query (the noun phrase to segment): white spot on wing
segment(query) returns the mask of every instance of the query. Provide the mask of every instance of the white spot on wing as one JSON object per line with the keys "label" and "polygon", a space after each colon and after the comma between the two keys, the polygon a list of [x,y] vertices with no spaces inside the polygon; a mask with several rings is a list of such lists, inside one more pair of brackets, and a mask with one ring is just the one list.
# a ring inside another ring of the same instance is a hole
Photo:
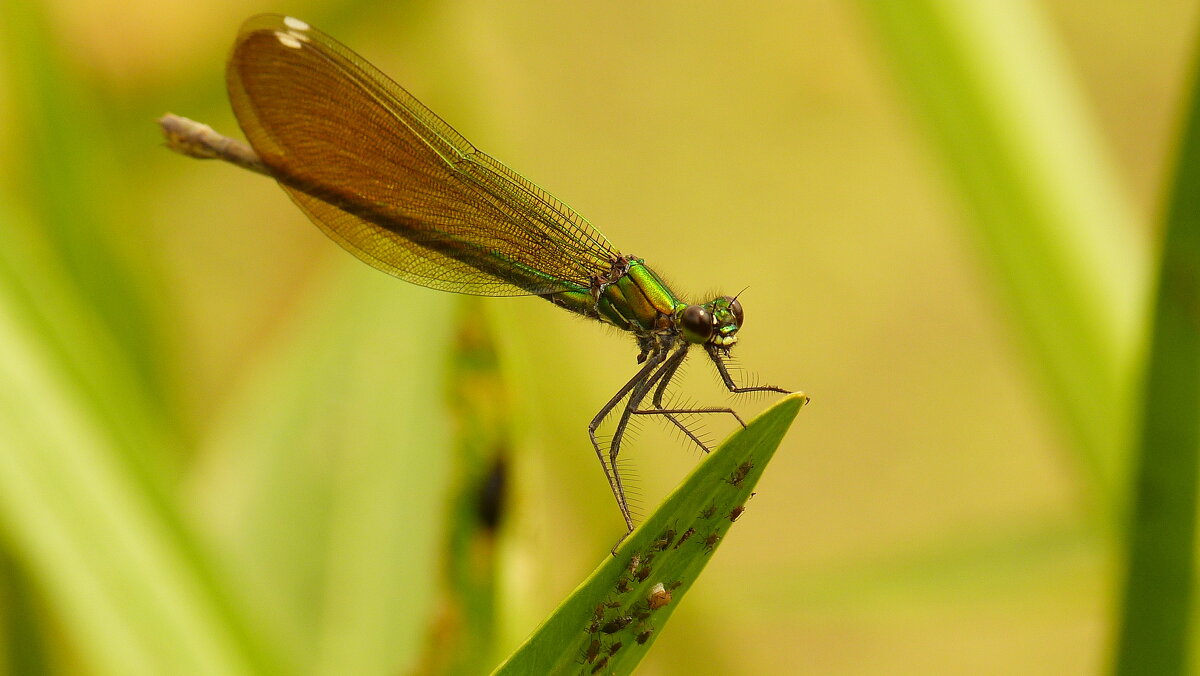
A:
{"label": "white spot on wing", "polygon": [[310,29],[310,26],[305,22],[299,19],[288,16],[283,18],[283,23],[289,28],[296,31],[306,31]]}
{"label": "white spot on wing", "polygon": [[280,43],[286,47],[296,49],[300,49],[302,45],[301,41],[293,34],[276,31],[275,35]]}

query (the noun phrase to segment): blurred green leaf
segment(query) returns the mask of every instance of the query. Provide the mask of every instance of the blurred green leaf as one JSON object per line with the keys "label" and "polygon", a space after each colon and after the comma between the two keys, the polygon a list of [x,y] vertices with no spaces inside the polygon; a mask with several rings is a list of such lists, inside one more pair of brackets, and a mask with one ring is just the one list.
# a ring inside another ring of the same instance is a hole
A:
{"label": "blurred green leaf", "polygon": [[[628,536],[614,555],[606,559],[497,670],[495,674],[532,674],[567,673],[572,670],[592,671],[598,664],[605,673],[630,673],[638,665],[743,509],[761,475],[806,399],[801,393],[784,398],[731,437],[703,461],[641,526]],[[658,599],[665,604],[657,606],[653,589],[662,584]]]}
{"label": "blurred green leaf", "polygon": [[27,676],[55,673],[54,661],[48,648],[45,636],[48,632],[46,618],[38,610],[30,579],[12,558],[9,551],[0,550],[0,637],[0,673]]}
{"label": "blurred green leaf", "polygon": [[[263,670],[255,649],[245,642],[190,548],[179,540],[178,517],[149,495],[115,449],[87,396],[81,393],[52,349],[44,344],[8,286],[0,285],[0,418],[0,525],[14,555],[52,604],[68,635],[81,646],[80,659],[98,673],[236,674]],[[0,216],[0,231],[8,227],[10,221]]]}
{"label": "blurred green leaf", "polygon": [[433,675],[461,674],[467,676],[483,673],[495,662],[494,649],[500,566],[498,537],[509,512],[510,466],[514,450],[510,430],[512,414],[508,389],[502,376],[491,328],[481,312],[483,298],[463,297],[458,303],[456,330],[448,371],[448,399],[454,422],[454,450],[440,567],[440,588],[434,616],[426,630],[425,648],[415,673]]}
{"label": "blurred green leaf", "polygon": [[[109,427],[124,443],[117,447],[139,463],[174,477],[174,454],[150,452],[173,447],[165,442],[177,433],[178,419],[164,361],[161,319],[151,311],[150,296],[162,286],[154,277],[154,257],[135,254],[142,246],[119,198],[124,178],[102,121],[80,65],[70,63],[64,38],[50,31],[41,2],[0,4],[0,43],[15,120],[22,132],[15,138],[22,161],[10,166],[18,188],[13,195],[31,214],[0,234],[0,248],[17,247],[36,256],[18,261],[10,254],[10,283],[27,299],[43,341],[55,348]],[[147,482],[163,479],[149,471]],[[43,293],[49,294],[50,303],[42,304]],[[93,354],[108,347],[102,359]],[[101,343],[99,350],[88,343]]]}
{"label": "blurred green leaf", "polygon": [[60,38],[51,31],[39,3],[7,3],[0,7],[0,44],[11,56],[4,60],[6,95],[21,133],[14,135],[20,160],[9,166],[16,187],[5,185],[0,226],[0,308],[11,343],[4,346],[12,378],[7,380],[3,410],[4,485],[15,486],[0,504],[6,541],[14,559],[62,620],[66,641],[81,646],[81,659],[100,672],[129,673],[135,664],[159,672],[260,671],[272,663],[238,617],[179,511],[173,495],[180,454],[177,413],[166,378],[159,330],[167,324],[150,311],[147,296],[162,285],[151,282],[152,257],[131,255],[134,231],[126,220],[130,206],[120,201],[123,174],[115,164],[102,118],[80,64],[71,62]]}
{"label": "blurred green leaf", "polygon": [[[321,293],[282,335],[286,337],[231,400],[190,483],[214,548],[225,556],[225,571],[245,598],[258,626],[285,647],[295,669],[310,673],[393,673],[415,655],[433,592],[438,528],[449,448],[443,401],[445,351],[449,342],[451,297],[402,283],[346,260],[347,275]],[[298,213],[296,227],[309,227]]]}
{"label": "blurred green leaf", "polygon": [[968,219],[1014,316],[1016,332],[1030,352],[1034,373],[1040,376],[1075,440],[1101,513],[1117,508],[1129,430],[1130,386],[1140,345],[1149,259],[1145,242],[1138,238],[1134,211],[1109,159],[1060,48],[1042,16],[1031,2],[947,2],[939,0],[860,2],[883,39],[887,61],[908,93],[967,209]]}
{"label": "blurred green leaf", "polygon": [[1150,347],[1142,391],[1140,432],[1132,483],[1133,513],[1126,545],[1127,569],[1116,656],[1117,674],[1192,674],[1188,659],[1194,571],[1197,497],[1197,473],[1200,463],[1200,199],[1200,60],[1192,59],[1190,98],[1183,123],[1174,181],[1165,216],[1165,230]]}

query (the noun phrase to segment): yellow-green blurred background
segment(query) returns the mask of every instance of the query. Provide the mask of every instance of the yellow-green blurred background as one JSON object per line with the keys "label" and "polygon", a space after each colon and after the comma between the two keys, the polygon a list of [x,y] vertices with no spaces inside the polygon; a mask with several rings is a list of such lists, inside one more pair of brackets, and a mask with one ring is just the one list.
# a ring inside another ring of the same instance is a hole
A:
{"label": "yellow-green blurred background", "polygon": [[[241,654],[229,645],[267,646],[258,664],[322,673],[398,673],[416,660],[431,612],[447,455],[443,365],[462,299],[394,281],[360,264],[323,237],[270,181],[220,164],[195,162],[164,150],[153,118],[170,110],[238,135],[222,89],[224,60],[241,20],[263,10],[301,16],[366,56],[478,145],[574,206],[624,251],[641,256],[692,298],[747,288],[739,363],[762,381],[806,390],[812,397],[764,477],[754,501],[666,628],[639,673],[1006,674],[1097,673],[1108,660],[1118,568],[1112,515],[1122,509],[1077,448],[963,202],[895,67],[875,9],[851,2],[638,3],[94,2],[7,3],[0,16],[0,225],[5,231],[2,351],[34,374],[0,404],[9,442],[64,447],[63,473],[86,452],[88,475],[61,484],[49,466],[11,470],[1,504],[5,584],[0,606],[8,663],[73,673],[111,673],[117,665],[164,664],[141,654],[139,633],[232,626],[186,648],[198,654]],[[633,341],[532,299],[491,299],[477,307],[498,335],[514,408],[514,497],[500,550],[502,658],[601,560],[622,527],[586,439],[586,422],[635,369]],[[1101,200],[1127,210],[1128,268],[1144,272],[1171,157],[1199,3],[1050,0],[1025,5],[1049,69],[1064,69],[1062,83],[1113,191]],[[648,511],[699,458],[680,440],[648,423],[629,447]],[[676,391],[697,402],[733,402],[698,358]],[[124,601],[165,605],[117,631]],[[107,497],[76,492],[102,470],[114,472]],[[124,550],[162,578],[123,574]],[[23,471],[41,477],[43,492],[16,493]],[[72,556],[106,556],[98,572]],[[732,430],[717,420],[707,428],[717,440]],[[193,618],[156,626],[154,613]],[[240,660],[197,660],[195,671]],[[771,400],[736,401],[751,414]],[[186,590],[163,602],[158,587]]]}

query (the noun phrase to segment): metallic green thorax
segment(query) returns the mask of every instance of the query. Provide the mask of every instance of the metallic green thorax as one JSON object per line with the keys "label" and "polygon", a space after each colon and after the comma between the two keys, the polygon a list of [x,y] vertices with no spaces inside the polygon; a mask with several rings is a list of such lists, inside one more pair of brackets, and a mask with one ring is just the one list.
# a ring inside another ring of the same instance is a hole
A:
{"label": "metallic green thorax", "polygon": [[673,327],[676,312],[687,304],[679,300],[654,271],[645,266],[642,259],[625,258],[620,267],[614,265],[614,281],[598,281],[589,289],[581,289],[543,295],[550,301],[569,310],[610,324],[618,328],[638,334],[644,334]]}

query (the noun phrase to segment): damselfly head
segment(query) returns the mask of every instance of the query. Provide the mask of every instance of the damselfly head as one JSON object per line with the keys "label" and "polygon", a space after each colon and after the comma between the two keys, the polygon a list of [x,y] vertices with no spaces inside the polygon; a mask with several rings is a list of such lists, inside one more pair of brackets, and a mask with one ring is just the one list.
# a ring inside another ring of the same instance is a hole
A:
{"label": "damselfly head", "polygon": [[744,321],[744,311],[737,297],[721,296],[706,304],[713,317],[713,332],[708,342],[724,348],[729,348],[737,342],[737,333]]}
{"label": "damselfly head", "polygon": [[743,309],[736,297],[722,296],[702,305],[681,305],[676,312],[676,321],[686,341],[693,344],[710,343],[727,350],[737,342],[737,333],[744,319]]}

